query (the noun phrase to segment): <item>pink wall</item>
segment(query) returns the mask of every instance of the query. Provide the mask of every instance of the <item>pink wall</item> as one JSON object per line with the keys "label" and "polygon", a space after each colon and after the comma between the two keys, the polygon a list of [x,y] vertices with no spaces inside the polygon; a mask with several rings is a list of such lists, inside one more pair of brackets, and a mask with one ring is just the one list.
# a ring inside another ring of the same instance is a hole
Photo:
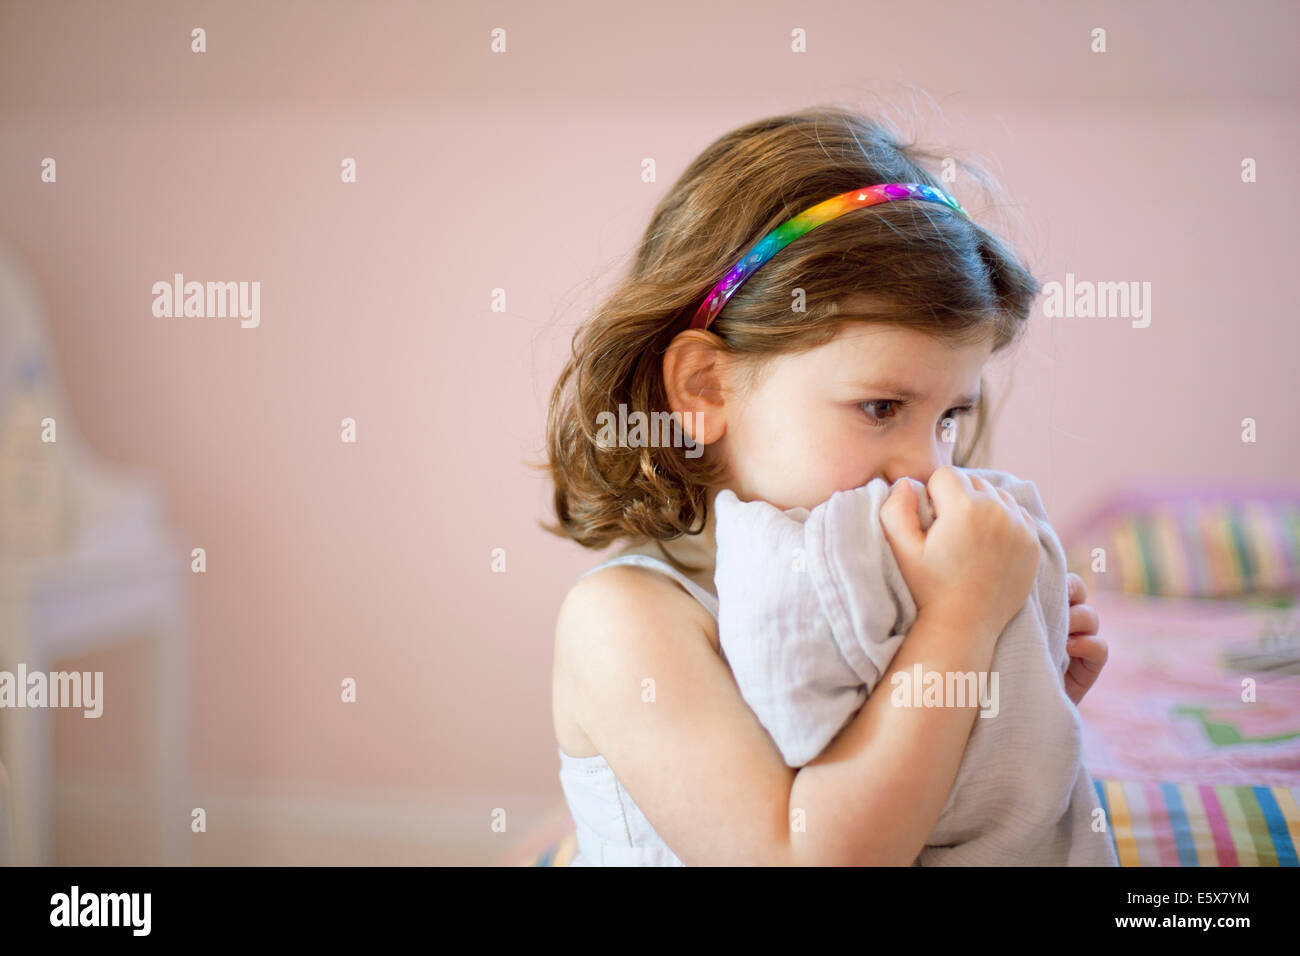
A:
{"label": "pink wall", "polygon": [[[1229,478],[1295,483],[1300,470],[1293,384],[1300,337],[1287,285],[1295,260],[1297,111],[1293,4],[1091,4],[1085,13],[1035,4],[907,5],[900,31],[881,32],[881,17],[853,4],[672,3],[614,14],[603,3],[454,9],[427,3],[50,4],[0,7],[0,226],[38,278],[66,396],[82,433],[102,458],[159,476],[182,541],[207,548],[208,574],[195,578],[193,758],[198,792],[335,793],[452,807],[445,826],[478,825],[508,797],[559,800],[549,690],[553,616],[567,584],[598,557],[541,533],[547,490],[520,462],[540,452],[546,399],[575,323],[631,250],[654,202],[709,140],[744,121],[825,100],[920,102],[931,93],[923,138],[985,155],[1015,203],[1016,239],[1040,278],[1151,282],[1153,319],[1145,330],[1120,319],[1035,319],[995,439],[995,466],[1034,479],[1060,526],[1103,493],[1135,481]],[[178,272],[193,280],[261,281],[261,327],[241,330],[236,319],[154,318],[151,285]],[[84,768],[126,762],[123,752],[77,742],[75,724],[62,756]],[[358,678],[359,703],[338,703],[341,677]],[[358,419],[359,444],[340,443],[339,419]],[[1089,30],[1107,29],[1109,53],[1089,53]],[[206,27],[208,53],[189,53],[191,27]],[[339,183],[341,158],[357,158],[358,183]],[[57,158],[58,184],[39,182],[42,157]],[[791,29],[807,29],[809,53],[789,53]],[[491,28],[507,29],[508,53],[489,53]],[[1258,420],[1258,443],[1240,442],[1241,418]],[[1260,181],[1241,184],[1240,161],[1255,157]],[[489,311],[493,288],[507,289],[508,313]],[[640,161],[657,160],[658,183],[640,182]],[[508,572],[490,573],[494,547],[507,549]],[[258,861],[257,848],[231,845],[227,857]]]}

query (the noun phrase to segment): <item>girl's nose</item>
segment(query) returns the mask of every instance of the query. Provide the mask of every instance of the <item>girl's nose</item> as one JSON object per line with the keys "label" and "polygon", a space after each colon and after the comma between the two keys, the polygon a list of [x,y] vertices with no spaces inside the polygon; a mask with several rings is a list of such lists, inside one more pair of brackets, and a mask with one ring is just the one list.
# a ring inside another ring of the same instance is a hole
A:
{"label": "girl's nose", "polygon": [[891,485],[900,478],[909,477],[926,485],[935,470],[949,463],[946,456],[946,449],[951,446],[942,446],[932,443],[928,446],[902,451],[887,463],[883,475]]}

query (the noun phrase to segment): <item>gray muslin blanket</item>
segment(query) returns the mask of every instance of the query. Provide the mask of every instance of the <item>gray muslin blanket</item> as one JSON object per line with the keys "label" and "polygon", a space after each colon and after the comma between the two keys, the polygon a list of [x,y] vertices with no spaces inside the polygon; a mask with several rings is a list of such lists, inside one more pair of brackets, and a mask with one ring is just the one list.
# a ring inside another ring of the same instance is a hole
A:
{"label": "gray muslin blanket", "polygon": [[[1043,556],[1026,602],[1000,634],[988,675],[931,675],[901,671],[890,685],[876,687],[916,619],[917,609],[880,524],[879,511],[894,487],[882,479],[834,495],[813,509],[781,510],[763,501],[742,502],[728,489],[716,497],[717,556],[715,573],[721,646],[742,694],[792,768],[814,759],[854,716],[870,693],[888,693],[900,707],[976,699],[980,705],[951,794],[916,865],[1118,865],[1106,821],[1083,761],[1080,716],[1064,690],[1068,608],[1065,555],[1032,483],[992,469],[963,469],[1009,492],[1035,519]],[[924,484],[907,478],[916,488],[923,531],[935,517]]]}

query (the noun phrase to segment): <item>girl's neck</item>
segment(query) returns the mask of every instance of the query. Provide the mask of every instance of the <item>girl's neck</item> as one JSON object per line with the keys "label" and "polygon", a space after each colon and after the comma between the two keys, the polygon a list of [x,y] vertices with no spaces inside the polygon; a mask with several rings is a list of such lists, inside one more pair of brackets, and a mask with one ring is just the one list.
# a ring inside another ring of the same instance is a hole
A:
{"label": "girl's neck", "polygon": [[647,554],[664,558],[676,566],[691,579],[711,593],[716,593],[713,581],[716,555],[716,527],[714,501],[718,490],[712,489],[707,494],[708,522],[699,534],[685,534],[668,541],[647,540],[635,543],[619,552]]}

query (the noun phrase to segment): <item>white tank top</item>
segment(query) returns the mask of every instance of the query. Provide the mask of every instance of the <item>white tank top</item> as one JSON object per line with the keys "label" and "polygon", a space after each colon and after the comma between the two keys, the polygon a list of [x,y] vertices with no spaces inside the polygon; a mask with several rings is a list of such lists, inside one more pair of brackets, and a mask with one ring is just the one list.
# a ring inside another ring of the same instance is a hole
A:
{"label": "white tank top", "polygon": [[[561,765],[559,777],[576,830],[577,850],[569,866],[685,866],[659,836],[618,779],[603,756],[573,757],[557,747]],[[648,555],[630,554],[616,557],[588,570],[583,576],[616,564],[630,564],[660,571],[677,581],[717,619],[718,598],[663,560]]]}

